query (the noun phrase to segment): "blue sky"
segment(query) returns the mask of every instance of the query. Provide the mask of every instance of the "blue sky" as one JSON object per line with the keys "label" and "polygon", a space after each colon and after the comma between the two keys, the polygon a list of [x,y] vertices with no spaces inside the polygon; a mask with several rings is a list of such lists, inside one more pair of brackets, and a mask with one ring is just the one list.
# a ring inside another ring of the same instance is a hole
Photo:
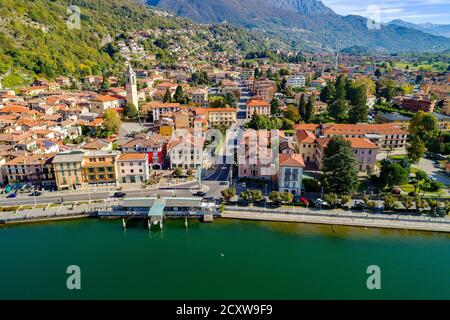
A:
{"label": "blue sky", "polygon": [[322,0],[323,3],[331,8],[337,13],[342,15],[355,14],[370,17],[374,17],[374,13],[373,8],[379,8],[379,14],[381,22],[387,22],[396,19],[400,19],[415,23],[421,23],[428,22],[440,24],[450,24],[450,0],[369,0],[365,1],[357,0]]}

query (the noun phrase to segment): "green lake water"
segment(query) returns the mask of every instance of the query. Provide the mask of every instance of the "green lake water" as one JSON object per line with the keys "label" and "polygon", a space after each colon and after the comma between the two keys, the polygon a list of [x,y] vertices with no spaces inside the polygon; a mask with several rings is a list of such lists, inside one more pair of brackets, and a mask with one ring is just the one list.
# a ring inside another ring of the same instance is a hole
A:
{"label": "green lake water", "polygon": [[[223,220],[210,224],[191,221],[186,231],[183,221],[166,221],[163,231],[148,232],[144,223],[135,223],[124,231],[120,221],[102,221],[93,219],[73,221],[0,227],[1,254],[0,259],[0,299],[250,299],[432,299],[437,298],[450,299],[450,238],[448,234],[354,228],[335,227],[335,232],[328,226]],[[68,290],[66,286],[66,267],[77,264],[81,269],[81,290]],[[381,270],[381,290],[370,291],[366,288],[367,268],[371,265],[378,265]]]}

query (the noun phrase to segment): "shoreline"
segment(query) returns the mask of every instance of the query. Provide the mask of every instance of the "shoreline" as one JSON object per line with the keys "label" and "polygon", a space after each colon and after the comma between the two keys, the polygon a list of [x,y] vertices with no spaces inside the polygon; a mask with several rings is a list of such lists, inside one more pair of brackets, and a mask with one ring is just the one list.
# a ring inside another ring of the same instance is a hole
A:
{"label": "shoreline", "polygon": [[314,224],[327,225],[334,226],[332,225],[342,226],[368,228],[391,229],[433,232],[450,233],[450,223],[426,222],[407,221],[370,219],[364,218],[333,217],[327,216],[318,216],[295,214],[287,214],[255,213],[248,213],[240,212],[226,211],[221,214],[221,218],[228,219],[250,220],[257,221],[280,222]]}
{"label": "shoreline", "polygon": [[[340,226],[366,228],[381,229],[401,230],[422,231],[429,232],[450,233],[450,224],[431,222],[424,222],[385,220],[358,218],[319,216],[283,214],[257,213],[233,212],[229,211],[221,214],[220,218],[230,220],[265,221],[268,222],[280,222],[319,225]],[[77,213],[72,215],[56,216],[48,216],[20,219],[4,219],[0,220],[0,227],[27,224],[53,222],[82,219],[96,218],[102,221],[102,218],[91,214]],[[184,217],[177,217],[169,216],[167,220],[174,220],[184,218]],[[109,218],[112,219],[119,219],[117,218]]]}

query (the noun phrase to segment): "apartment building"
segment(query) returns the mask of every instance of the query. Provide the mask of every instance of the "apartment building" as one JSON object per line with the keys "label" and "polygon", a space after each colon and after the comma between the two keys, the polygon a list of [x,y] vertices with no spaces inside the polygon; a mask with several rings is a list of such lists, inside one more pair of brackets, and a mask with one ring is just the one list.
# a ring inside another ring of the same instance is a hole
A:
{"label": "apartment building", "polygon": [[25,155],[19,156],[9,161],[4,164],[4,170],[6,177],[8,183],[21,183],[25,184],[28,183],[37,186],[41,186],[45,188],[55,188],[55,182],[54,169],[52,163],[55,153],[49,153],[47,154],[43,154]]}
{"label": "apartment building", "polygon": [[90,185],[116,185],[118,180],[117,162],[120,152],[116,151],[90,151],[85,153],[84,158],[84,162],[82,167],[83,171],[83,181]]}
{"label": "apartment building", "polygon": [[403,109],[413,112],[423,111],[426,112],[433,112],[435,108],[436,101],[435,101],[423,96],[399,96],[392,99],[393,105],[397,105]]}
{"label": "apartment building", "polygon": [[269,116],[271,107],[269,103],[266,101],[258,99],[253,99],[249,101],[248,101],[246,105],[246,109],[247,119],[251,119],[253,115],[253,114],[257,114]]}
{"label": "apartment building", "polygon": [[168,152],[170,159],[170,164],[172,169],[179,168],[185,168],[183,169],[203,167],[203,155],[204,139],[201,137],[196,137],[188,133],[187,135],[179,137],[174,138],[170,143],[168,148]]}
{"label": "apartment building", "polygon": [[267,101],[265,102],[270,102],[273,98],[277,90],[277,86],[275,81],[269,80],[255,80],[251,88],[254,95],[261,98],[261,99]]}
{"label": "apartment building", "polygon": [[120,155],[117,161],[118,170],[119,176],[119,181],[122,183],[129,183],[144,182],[149,179],[149,168],[148,153],[125,153]]}
{"label": "apartment building", "polygon": [[178,103],[164,103],[156,101],[152,101],[152,102],[146,104],[141,107],[141,110],[142,114],[148,114],[152,113],[153,118],[153,122],[159,122],[161,119],[161,115],[169,112],[174,113],[181,110],[182,109],[186,108],[186,106],[182,106]]}
{"label": "apartment building", "polygon": [[[345,139],[351,143],[351,147],[358,164],[358,170],[361,172],[373,172],[376,164],[376,159],[378,147],[375,144],[368,140],[363,138],[347,138]],[[323,169],[323,163],[325,150],[331,138],[317,138],[318,148],[316,149],[315,162],[319,169]]]}
{"label": "apartment building", "polygon": [[161,169],[163,164],[166,153],[168,139],[165,138],[157,134],[152,134],[151,136],[137,137],[125,143],[121,147],[123,153],[147,153],[147,158],[148,164],[152,167],[156,169]]}
{"label": "apartment building", "polygon": [[286,84],[288,87],[297,88],[301,88],[305,87],[306,81],[305,76],[303,75],[290,75],[292,76],[288,76],[286,83]]}
{"label": "apartment building", "polygon": [[234,108],[209,108],[206,110],[206,114],[208,122],[211,127],[220,126],[230,126],[235,123],[236,123],[237,116],[237,110]]}
{"label": "apartment building", "polygon": [[302,129],[310,131],[317,137],[322,137],[329,138],[338,135],[348,138],[365,138],[373,143],[381,150],[404,150],[406,146],[408,131],[398,124],[300,124],[295,126],[295,130],[302,130]]}
{"label": "apartment building", "polygon": [[203,107],[207,107],[209,106],[208,95],[208,91],[205,89],[199,89],[191,93],[191,95],[192,103],[196,104],[198,106]]}
{"label": "apartment building", "polygon": [[243,133],[239,146],[238,153],[238,178],[246,178],[261,179],[277,183],[278,165],[278,156],[279,150],[273,151],[272,148],[272,138],[279,138],[279,134],[275,133],[276,136],[273,136],[274,132],[266,130],[262,130],[256,131],[252,130],[248,130]]}
{"label": "apartment building", "polygon": [[83,180],[84,151],[69,151],[56,154],[52,161],[55,179],[57,190],[68,190],[77,189],[81,187],[85,184]]}

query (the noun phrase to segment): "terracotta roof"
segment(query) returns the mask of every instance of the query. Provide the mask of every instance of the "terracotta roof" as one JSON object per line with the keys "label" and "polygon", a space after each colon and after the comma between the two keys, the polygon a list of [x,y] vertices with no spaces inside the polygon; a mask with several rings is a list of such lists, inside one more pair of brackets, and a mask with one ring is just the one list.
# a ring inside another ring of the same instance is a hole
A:
{"label": "terracotta roof", "polygon": [[[156,101],[151,101],[153,102],[148,103],[143,106],[145,108],[157,109],[158,108],[179,108],[182,106],[178,103],[164,103]],[[184,105],[183,107],[185,107]]]}
{"label": "terracotta roof", "polygon": [[270,107],[270,104],[267,102],[263,100],[257,99],[252,99],[254,100],[250,100],[247,104],[247,107]]}
{"label": "terracotta roof", "polygon": [[[345,140],[349,141],[351,144],[352,149],[378,149],[378,147],[373,143],[367,139],[363,138],[345,138]],[[317,138],[316,141],[322,148],[326,148],[331,138]]]}
{"label": "terracotta roof", "polygon": [[118,100],[118,98],[107,95],[98,95],[92,99],[93,101],[106,102],[114,101]]}
{"label": "terracotta roof", "polygon": [[137,160],[135,161],[142,160],[146,160],[148,156],[146,153],[123,153],[125,154],[121,154],[118,160],[118,161],[122,161]]}
{"label": "terracotta roof", "polygon": [[294,127],[295,130],[301,130],[316,131],[320,126],[320,124],[308,124],[304,123],[302,124],[296,124]]}
{"label": "terracotta roof", "polygon": [[316,137],[312,132],[302,129],[303,130],[298,130],[296,134],[296,139],[298,143],[314,143],[316,139]]}
{"label": "terracotta roof", "polygon": [[292,154],[294,155],[288,154],[279,154],[279,166],[296,167],[305,167],[305,164],[303,159],[301,155],[299,154]]}
{"label": "terracotta roof", "polygon": [[407,131],[401,128],[395,126],[391,124],[333,124],[329,125],[325,125],[322,131],[324,135],[333,134],[337,135],[354,134],[400,134],[402,135],[407,134]]}

